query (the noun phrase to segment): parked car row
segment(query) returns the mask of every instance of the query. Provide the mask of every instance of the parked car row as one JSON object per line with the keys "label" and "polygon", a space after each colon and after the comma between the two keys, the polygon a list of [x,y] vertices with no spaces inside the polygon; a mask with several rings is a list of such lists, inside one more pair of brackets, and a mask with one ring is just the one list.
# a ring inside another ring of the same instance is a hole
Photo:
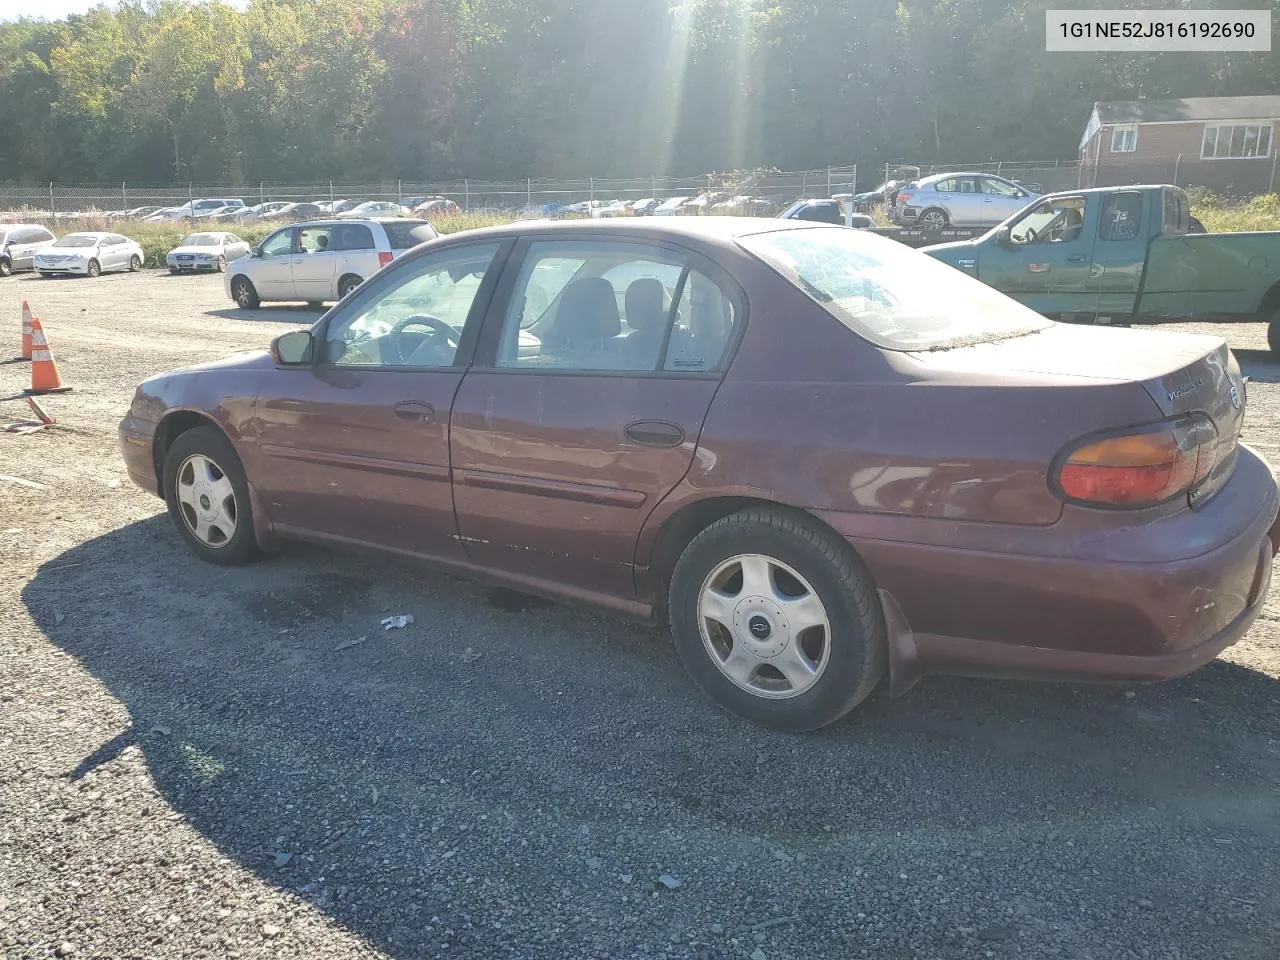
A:
{"label": "parked car row", "polygon": [[439,196],[405,198],[401,201],[375,200],[359,198],[289,201],[267,201],[247,206],[242,198],[204,198],[173,206],[141,206],[125,210],[106,211],[107,219],[146,222],[175,222],[183,220],[209,220],[223,222],[243,223],[258,220],[281,220],[295,222],[321,216],[371,217],[376,216],[416,217],[457,215],[462,210],[455,201]]}

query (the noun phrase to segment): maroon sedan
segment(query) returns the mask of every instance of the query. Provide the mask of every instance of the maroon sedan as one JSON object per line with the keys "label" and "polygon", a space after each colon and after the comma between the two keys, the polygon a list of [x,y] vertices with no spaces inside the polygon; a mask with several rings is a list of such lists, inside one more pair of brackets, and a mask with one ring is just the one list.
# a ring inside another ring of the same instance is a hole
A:
{"label": "maroon sedan", "polygon": [[1278,506],[1270,467],[1239,440],[1246,390],[1235,358],[1219,338],[1056,325],[952,268],[884,238],[825,225],[728,217],[580,223],[526,223],[453,235],[420,246],[352,292],[309,329],[280,335],[267,351],[177,370],[143,382],[120,429],[123,453],[135,483],[165,499],[176,528],[199,557],[216,563],[243,563],[283,537],[375,546],[524,590],[644,618],[667,617],[684,665],[713,700],[743,717],[787,731],[817,728],[844,716],[887,675],[894,694],[929,672],[1072,679],[1153,680],[1187,674],[1245,634],[1268,593]]}

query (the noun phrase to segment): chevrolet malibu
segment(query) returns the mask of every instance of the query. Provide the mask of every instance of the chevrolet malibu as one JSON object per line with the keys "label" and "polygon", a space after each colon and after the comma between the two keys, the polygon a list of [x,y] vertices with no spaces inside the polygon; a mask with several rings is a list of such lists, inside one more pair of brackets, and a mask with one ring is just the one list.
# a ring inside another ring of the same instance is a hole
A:
{"label": "chevrolet malibu", "polygon": [[1058,325],[949,267],[885,238],[823,224],[741,218],[639,219],[588,222],[524,222],[425,242],[355,288],[311,327],[277,336],[268,349],[166,373],[142,382],[120,427],[122,451],[134,482],[166,500],[176,531],[202,560],[241,564],[288,537],[379,548],[525,591],[669,623],[678,653],[697,686],[730,712],[779,730],[811,730],[840,719],[884,681],[895,696],[929,672],[1079,680],[1156,680],[1190,673],[1245,635],[1269,591],[1278,494],[1269,466],[1239,438],[1247,391],[1235,357],[1217,337]]}

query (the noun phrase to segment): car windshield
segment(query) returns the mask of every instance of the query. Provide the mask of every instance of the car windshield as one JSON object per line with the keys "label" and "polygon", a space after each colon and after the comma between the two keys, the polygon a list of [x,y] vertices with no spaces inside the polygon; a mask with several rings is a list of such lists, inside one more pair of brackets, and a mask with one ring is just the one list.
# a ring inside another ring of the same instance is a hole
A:
{"label": "car windshield", "polygon": [[880,346],[893,350],[914,351],[941,349],[1024,335],[1049,327],[1051,322],[1028,308],[947,264],[886,238],[841,228],[824,227],[757,234],[740,238],[739,243],[808,294],[851,330]]}
{"label": "car windshield", "polygon": [[194,246],[198,247],[209,246],[219,246],[221,243],[220,235],[212,233],[198,233],[186,237],[182,242],[182,246]]}
{"label": "car windshield", "polygon": [[90,236],[67,235],[57,240],[52,246],[61,247],[84,248],[96,246],[98,242],[98,238]]}

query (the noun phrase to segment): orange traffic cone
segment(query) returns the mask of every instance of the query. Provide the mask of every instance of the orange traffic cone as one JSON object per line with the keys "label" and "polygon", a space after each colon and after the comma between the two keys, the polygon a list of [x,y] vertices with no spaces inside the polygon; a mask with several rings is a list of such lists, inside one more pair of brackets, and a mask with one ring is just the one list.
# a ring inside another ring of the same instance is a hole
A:
{"label": "orange traffic cone", "polygon": [[63,385],[39,318],[32,318],[32,386],[23,392],[30,394],[41,394],[70,391],[71,387]]}
{"label": "orange traffic cone", "polygon": [[28,303],[24,300],[22,304],[22,336],[21,345],[22,351],[21,356],[17,359],[30,360],[32,356],[32,314]]}

